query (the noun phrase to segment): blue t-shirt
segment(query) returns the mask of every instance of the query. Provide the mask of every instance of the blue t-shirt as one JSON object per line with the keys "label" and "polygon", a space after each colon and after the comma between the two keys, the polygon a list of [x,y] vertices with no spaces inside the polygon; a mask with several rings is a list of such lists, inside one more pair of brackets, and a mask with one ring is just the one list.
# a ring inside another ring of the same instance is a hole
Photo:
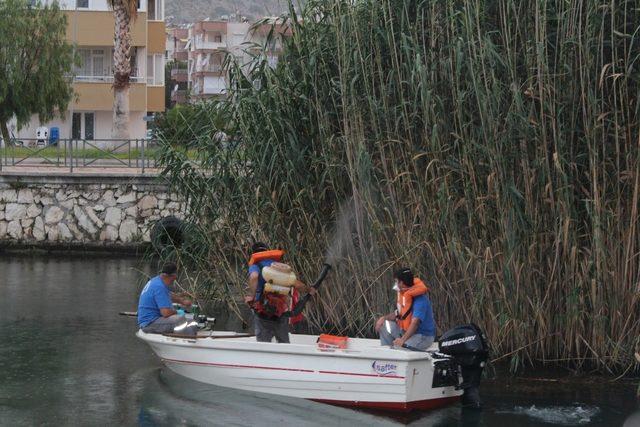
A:
{"label": "blue t-shirt", "polygon": [[421,320],[418,329],[415,333],[427,336],[435,336],[436,331],[436,327],[433,315],[431,303],[427,295],[421,295],[413,298],[413,309],[412,316]]}
{"label": "blue t-shirt", "polygon": [[262,268],[269,266],[276,261],[272,260],[264,260],[250,266],[248,272],[250,276],[253,272],[258,273],[259,277],[258,278],[258,282],[255,299],[258,301],[261,299],[261,296],[264,289],[264,286],[266,282],[261,273]]}
{"label": "blue t-shirt", "polygon": [[143,328],[162,316],[160,309],[163,308],[173,308],[170,292],[168,288],[162,281],[160,276],[156,276],[147,283],[140,294],[138,309],[138,323],[141,328]]}

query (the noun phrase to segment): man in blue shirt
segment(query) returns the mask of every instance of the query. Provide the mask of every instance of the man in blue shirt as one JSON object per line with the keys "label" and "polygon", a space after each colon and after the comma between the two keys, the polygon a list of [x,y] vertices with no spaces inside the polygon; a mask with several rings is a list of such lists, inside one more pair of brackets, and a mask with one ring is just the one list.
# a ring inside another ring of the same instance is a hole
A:
{"label": "man in blue shirt", "polygon": [[434,343],[436,328],[431,303],[427,294],[428,290],[425,284],[419,279],[414,277],[412,271],[408,268],[401,268],[394,273],[394,288],[398,293],[396,311],[381,317],[376,322],[375,329],[379,334],[382,345],[401,347],[405,345],[411,349],[426,350]]}
{"label": "man in blue shirt", "polygon": [[163,268],[160,274],[149,281],[142,290],[139,300],[138,311],[138,323],[143,332],[150,333],[171,333],[176,332],[181,334],[194,335],[197,333],[197,324],[188,324],[184,316],[179,316],[173,308],[173,302],[189,307],[191,303],[188,299],[170,292],[169,287],[173,284],[177,277],[177,266],[173,263],[168,263]]}

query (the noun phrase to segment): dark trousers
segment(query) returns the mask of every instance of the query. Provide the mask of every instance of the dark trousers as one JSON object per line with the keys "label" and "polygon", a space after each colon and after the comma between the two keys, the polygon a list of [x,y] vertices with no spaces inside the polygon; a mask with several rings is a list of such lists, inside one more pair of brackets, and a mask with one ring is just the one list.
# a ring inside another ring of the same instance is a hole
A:
{"label": "dark trousers", "polygon": [[289,343],[289,333],[288,317],[281,317],[274,320],[269,320],[254,313],[254,326],[257,342],[271,342],[273,337],[275,336],[277,343]]}

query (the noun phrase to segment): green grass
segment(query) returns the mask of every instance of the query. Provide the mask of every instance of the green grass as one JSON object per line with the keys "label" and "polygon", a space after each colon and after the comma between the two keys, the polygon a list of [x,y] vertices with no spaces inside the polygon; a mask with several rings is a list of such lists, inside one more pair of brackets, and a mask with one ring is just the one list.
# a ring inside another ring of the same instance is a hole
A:
{"label": "green grass", "polygon": [[[49,147],[37,149],[36,148],[14,147],[2,147],[0,150],[0,157],[5,158],[16,158],[18,159],[27,157],[53,159],[69,157],[69,152],[62,147]],[[112,152],[93,148],[87,148],[85,149],[73,149],[73,158],[96,159],[105,159],[114,158],[122,160],[131,159],[142,159],[142,149],[136,149]],[[145,158],[156,159],[160,150],[154,147],[143,150]],[[187,153],[189,158],[196,158],[196,153],[192,150]]]}

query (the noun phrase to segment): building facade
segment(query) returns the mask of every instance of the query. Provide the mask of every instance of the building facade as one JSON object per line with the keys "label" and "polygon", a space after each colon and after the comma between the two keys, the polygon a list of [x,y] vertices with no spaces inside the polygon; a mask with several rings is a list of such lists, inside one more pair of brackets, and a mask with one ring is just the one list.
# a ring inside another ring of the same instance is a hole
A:
{"label": "building facade", "polygon": [[227,71],[224,66],[226,55],[233,55],[240,64],[247,64],[253,55],[264,47],[270,65],[275,67],[281,52],[281,40],[279,36],[288,34],[284,27],[275,27],[278,37],[273,37],[269,46],[265,46],[268,36],[273,29],[271,24],[253,25],[247,22],[213,21],[201,21],[184,28],[176,28],[169,31],[167,41],[167,60],[172,61],[171,82],[171,104],[200,101],[206,99],[223,97],[226,93],[229,81]]}
{"label": "building facade", "polygon": [[[18,138],[35,138],[37,127],[58,128],[60,138],[95,140],[109,140],[112,136],[113,110],[113,88],[114,15],[106,0],[59,0],[58,4],[67,16],[67,40],[74,45],[82,63],[74,71],[73,87],[77,98],[70,104],[69,109],[48,123],[41,123],[35,115],[27,127],[13,131]],[[137,19],[131,24],[131,60],[132,70],[130,92],[130,134],[133,139],[145,138],[147,127],[144,117],[165,110],[164,74],[166,41],[164,14],[164,0],[139,0]]]}

